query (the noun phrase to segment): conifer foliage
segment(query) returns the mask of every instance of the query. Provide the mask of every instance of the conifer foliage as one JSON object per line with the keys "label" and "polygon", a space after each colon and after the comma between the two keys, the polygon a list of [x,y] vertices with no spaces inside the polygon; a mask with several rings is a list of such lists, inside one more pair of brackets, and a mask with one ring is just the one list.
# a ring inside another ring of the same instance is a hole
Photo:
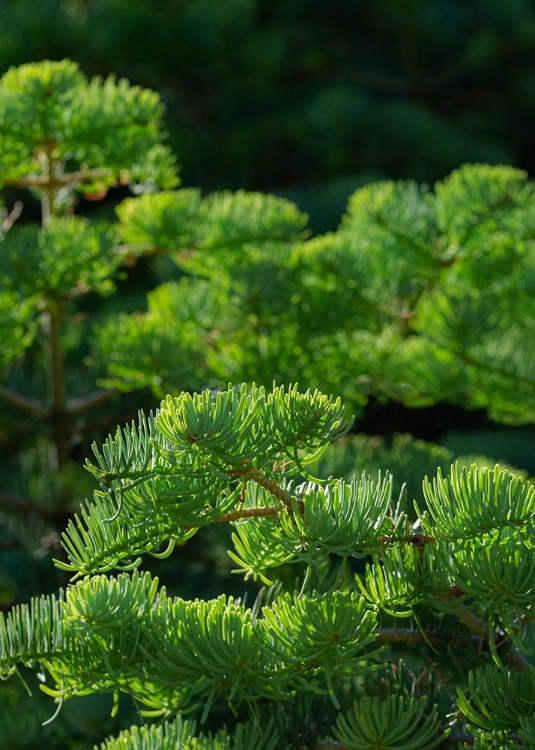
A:
{"label": "conifer foliage", "polygon": [[[337,232],[315,237],[306,236],[306,218],[285,200],[251,194],[214,194],[200,202],[187,191],[144,195],[141,200],[129,199],[118,210],[126,239],[150,249],[166,249],[189,277],[151,293],[148,311],[139,321],[119,315],[98,332],[98,351],[108,367],[108,385],[118,388],[150,385],[160,399],[169,391],[179,392],[188,384],[201,388],[200,374],[223,387],[229,378],[237,382],[296,382],[340,395],[356,409],[371,396],[395,399],[415,408],[445,401],[487,410],[494,419],[510,423],[531,423],[535,413],[534,359],[532,350],[522,344],[533,336],[535,259],[533,216],[535,193],[525,173],[513,167],[465,164],[431,189],[411,181],[373,183],[353,193]],[[158,355],[163,346],[188,353],[173,369]],[[203,303],[196,331],[191,331],[190,316],[209,289],[210,302]]]}
{"label": "conifer foliage", "polygon": [[[528,745],[534,709],[535,684],[531,662],[530,613],[535,601],[533,487],[503,469],[456,468],[424,484],[425,505],[416,507],[417,521],[410,520],[401,498],[392,497],[391,476],[300,481],[308,465],[334,440],[349,429],[351,422],[339,401],[316,392],[275,387],[270,391],[254,387],[166,398],[156,413],[112,434],[87,465],[101,485],[62,536],[69,563],[57,563],[74,574],[67,590],[15,608],[0,620],[0,666],[5,679],[21,665],[40,664],[47,674],[41,687],[59,703],[77,694],[99,691],[130,694],[147,716],[195,713],[203,725],[217,701],[225,700],[236,713],[245,705],[250,713],[249,723],[198,742],[218,742],[221,748],[247,747],[242,737],[256,735],[255,747],[282,747],[276,717],[294,696],[318,697],[331,706],[332,724],[316,742],[336,739],[346,748],[438,748],[446,738],[523,738]],[[145,555],[162,557],[214,522],[234,525],[232,558],[240,572],[272,586],[250,606],[224,594],[213,600],[172,598],[149,572],[138,572]],[[188,748],[190,725],[177,718],[159,728],[133,728],[102,748],[149,748],[177,748],[177,735]],[[419,644],[408,660],[421,661],[426,646],[431,677],[396,659],[396,644]],[[274,584],[278,570],[293,564],[297,588]],[[357,572],[351,560],[366,560],[364,573]]]}
{"label": "conifer foliage", "polygon": [[[393,396],[414,406],[446,399],[484,408],[502,420],[530,422],[534,416],[533,353],[519,344],[533,334],[534,192],[524,173],[514,168],[467,164],[430,190],[414,183],[377,183],[355,192],[337,233],[310,238],[306,217],[291,201],[255,193],[218,193],[204,197],[195,189],[179,190],[174,159],[162,140],[160,97],[122,81],[85,78],[73,62],[35,63],[8,72],[0,82],[0,163],[4,187],[30,190],[42,209],[41,227],[17,223],[19,208],[4,215],[0,256],[3,399],[39,423],[51,446],[49,472],[64,479],[86,413],[122,392],[150,387],[161,405],[97,442],[86,467],[99,487],[66,523],[56,564],[68,584],[55,595],[36,597],[0,615],[0,678],[9,679],[23,667],[39,667],[43,689],[60,707],[74,696],[102,693],[131,696],[141,716],[161,718],[161,723],[135,726],[102,744],[100,750],[203,748],[399,748],[535,746],[535,688],[532,613],[535,602],[534,486],[506,469],[456,465],[425,480],[418,499],[392,491],[403,480],[383,470],[322,479],[312,474],[325,450],[352,428],[352,418],[339,396],[346,395],[351,412],[370,395]],[[238,576],[260,588],[257,598],[186,598],[173,595],[144,567],[151,558],[164,558],[213,526],[230,527],[228,555]],[[80,298],[108,296],[125,267],[144,254],[174,259],[183,276],[150,292],[147,312],[112,315],[80,333]],[[99,198],[116,185],[129,185],[135,194],[117,206],[117,221],[90,222],[75,214],[77,195]],[[76,504],[63,483],[54,507],[0,492],[0,507],[65,519]],[[68,375],[68,364],[82,348],[95,387]],[[27,376],[41,366],[44,385]]]}

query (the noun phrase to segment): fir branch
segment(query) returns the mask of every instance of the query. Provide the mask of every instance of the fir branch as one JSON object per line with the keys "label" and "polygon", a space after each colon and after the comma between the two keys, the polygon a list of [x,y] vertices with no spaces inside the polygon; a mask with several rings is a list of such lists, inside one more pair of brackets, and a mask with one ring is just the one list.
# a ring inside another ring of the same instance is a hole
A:
{"label": "fir branch", "polygon": [[[434,645],[463,646],[467,645],[466,640],[459,636],[451,637],[446,633],[426,631],[425,634],[421,631],[408,628],[378,628],[376,632],[377,634],[377,642],[402,643],[410,644],[425,643],[430,643]],[[475,634],[471,634],[470,639],[477,643],[481,642],[481,637]]]}
{"label": "fir branch", "polygon": [[[437,600],[446,604],[449,613],[455,615],[464,626],[481,639],[482,643],[488,644],[489,638],[489,631],[488,624],[486,623],[472,611],[456,600],[454,596],[450,594],[437,595]],[[529,660],[515,647],[507,640],[507,648],[505,651],[504,659],[507,664],[517,671],[531,670],[532,666]]]}
{"label": "fir branch", "polygon": [[107,168],[93,168],[66,173],[46,174],[42,175],[34,174],[7,179],[4,184],[22,188],[54,190],[61,187],[74,187],[84,182],[91,182],[100,179],[109,177],[111,171]]}
{"label": "fir branch", "polygon": [[21,215],[23,207],[23,203],[20,201],[16,201],[12,209],[4,218],[0,227],[0,235],[8,232],[19,217]]}
{"label": "fir branch", "polygon": [[281,487],[272,479],[267,477],[254,467],[251,467],[245,470],[233,472],[239,475],[248,477],[268,491],[270,495],[279,500],[284,504],[289,512],[293,515],[293,502],[294,498],[291,493]]}
{"label": "fir branch", "polygon": [[285,506],[274,507],[269,507],[251,508],[233,511],[213,520],[216,523],[229,522],[233,522],[248,518],[257,518],[277,515],[281,512],[285,510]]}
{"label": "fir branch", "polygon": [[28,500],[18,495],[2,492],[0,492],[0,506],[7,510],[22,512],[32,512],[47,517],[53,517],[58,513],[56,508],[43,505],[39,505]]}
{"label": "fir branch", "polygon": [[115,397],[120,392],[115,389],[98,389],[85,396],[67,401],[66,409],[72,416],[82,413]]}
{"label": "fir branch", "polygon": [[27,397],[12,390],[0,384],[0,395],[9,403],[37,417],[44,419],[49,419],[52,410],[41,401]]}

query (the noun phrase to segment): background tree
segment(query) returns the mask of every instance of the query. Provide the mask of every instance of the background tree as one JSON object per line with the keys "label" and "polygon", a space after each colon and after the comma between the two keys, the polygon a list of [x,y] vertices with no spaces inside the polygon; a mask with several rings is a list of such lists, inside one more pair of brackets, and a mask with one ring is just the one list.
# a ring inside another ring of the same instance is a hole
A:
{"label": "background tree", "polygon": [[50,0],[34,8],[30,0],[7,0],[2,5],[1,64],[5,67],[43,58],[78,60],[87,74],[119,74],[164,94],[172,147],[183,167],[186,184],[211,189],[272,189],[309,186],[299,197],[313,205],[313,227],[330,220],[337,224],[347,196],[364,173],[434,182],[465,161],[502,162],[532,170],[531,130],[533,114],[533,47],[535,43],[534,5],[523,0],[508,3],[448,0],[380,0],[372,5],[337,0],[326,9],[321,2],[295,0],[277,4],[254,0],[171,2],[165,0],[156,8],[141,0]]}
{"label": "background tree", "polygon": [[[3,436],[1,507],[2,519],[2,604],[25,596],[38,589],[55,590],[59,582],[50,565],[49,552],[58,548],[59,531],[85,494],[87,483],[70,460],[85,435],[96,428],[92,421],[102,416],[102,405],[114,399],[114,391],[95,387],[96,373],[83,365],[86,349],[87,301],[113,293],[120,268],[136,259],[136,249],[123,247],[111,222],[90,224],[72,213],[79,194],[100,197],[111,186],[122,182],[140,190],[177,185],[173,156],[163,144],[159,127],[162,110],[158,95],[110,78],[87,80],[74,62],[46,62],[10,70],[0,82],[0,136],[3,185],[30,190],[41,206],[41,226],[14,221],[23,209],[17,204],[4,221],[0,274],[2,284],[0,318],[4,343],[1,353],[2,381],[0,395],[4,404],[1,420]],[[30,725],[22,734],[19,725],[7,720],[5,742],[29,743],[36,728]],[[61,739],[66,729],[51,733],[50,742]],[[14,711],[7,694],[6,713]],[[34,573],[35,560],[44,561]]]}

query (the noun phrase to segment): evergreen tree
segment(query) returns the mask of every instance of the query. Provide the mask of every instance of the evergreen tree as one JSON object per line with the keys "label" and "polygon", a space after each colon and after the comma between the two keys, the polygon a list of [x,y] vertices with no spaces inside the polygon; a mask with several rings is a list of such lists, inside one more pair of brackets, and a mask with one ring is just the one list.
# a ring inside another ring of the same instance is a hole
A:
{"label": "evergreen tree", "polygon": [[[304,214],[290,200],[258,193],[179,190],[174,159],[161,134],[162,105],[157,94],[114,79],[88,79],[69,61],[32,64],[10,70],[0,81],[0,157],[5,188],[31,191],[41,207],[41,226],[24,223],[18,205],[3,214],[0,308],[5,442],[13,453],[37,433],[41,472],[22,462],[24,484],[18,482],[9,456],[0,498],[6,547],[15,539],[44,553],[56,546],[63,589],[15,606],[0,617],[0,674],[4,679],[39,665],[42,688],[62,707],[77,696],[105,693],[131,696],[142,714],[165,718],[165,724],[131,728],[101,748],[258,747],[432,748],[449,743],[509,747],[534,744],[532,691],[533,487],[518,475],[501,466],[450,464],[451,454],[411,448],[433,478],[402,492],[405,476],[390,476],[387,456],[379,474],[346,466],[324,481],[311,474],[328,447],[352,427],[340,396],[357,412],[371,394],[420,405],[444,399],[486,409],[500,421],[533,422],[532,353],[522,345],[533,328],[533,187],[523,172],[512,168],[466,165],[435,186],[434,192],[412,182],[379,182],[356,191],[338,231],[311,239]],[[203,598],[170,592],[149,572],[137,572],[146,555],[162,559],[226,527],[219,537],[234,567],[254,588]],[[123,393],[149,389],[162,401],[159,408],[95,444],[95,459],[86,465],[101,487],[79,508],[85,485],[74,469],[73,450],[93,429],[88,418]],[[143,257],[174,260],[182,276],[151,291],[147,312],[87,315],[94,301],[111,293],[124,270]],[[138,194],[119,203],[116,221],[91,222],[75,214],[77,194],[99,199],[119,184]]]}
{"label": "evergreen tree", "polygon": [[[322,747],[336,739],[343,748],[428,748],[465,743],[506,747],[532,744],[535,695],[531,617],[535,587],[533,524],[534,487],[504,469],[452,468],[449,473],[424,482],[424,502],[416,504],[416,522],[410,519],[402,499],[393,497],[390,474],[296,483],[294,479],[333,441],[352,425],[339,401],[316,392],[275,387],[270,391],[255,387],[165,398],[157,412],[111,435],[88,465],[101,487],[68,527],[62,538],[69,561],[56,563],[73,575],[67,590],[21,605],[0,619],[0,665],[6,678],[20,665],[42,665],[42,688],[60,705],[74,695],[100,691],[130,694],[146,716],[195,714],[203,725],[221,700],[238,716],[248,715],[247,723],[195,738],[194,726],[177,718],[158,727],[134,728],[103,744],[102,749],[201,747]],[[230,555],[240,573],[266,584],[251,607],[225,594],[213,600],[173,598],[148,572],[137,572],[144,556],[165,557],[205,527],[218,522],[234,525]],[[288,565],[295,568],[295,582],[285,586],[276,573]],[[366,560],[364,572],[355,572],[351,560]],[[289,710],[294,722],[291,734],[284,718]],[[306,726],[315,710],[320,718]]]}

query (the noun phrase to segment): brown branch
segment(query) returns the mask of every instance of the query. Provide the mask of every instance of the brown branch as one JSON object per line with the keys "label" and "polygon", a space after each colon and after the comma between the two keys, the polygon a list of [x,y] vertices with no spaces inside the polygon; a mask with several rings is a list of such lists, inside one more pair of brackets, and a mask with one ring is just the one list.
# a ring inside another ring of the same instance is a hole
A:
{"label": "brown branch", "polygon": [[11,211],[5,217],[0,227],[0,234],[4,234],[8,232],[19,217],[21,215],[23,207],[23,203],[20,201],[16,201]]}
{"label": "brown branch", "polygon": [[[447,634],[439,632],[426,632],[425,635],[419,630],[404,628],[381,628],[375,631],[377,634],[377,642],[400,642],[408,644],[427,643],[434,645],[448,645],[461,646],[466,645],[466,640],[461,637],[448,638]],[[481,640],[480,636],[473,634],[469,638],[477,643]]]}
{"label": "brown branch", "polygon": [[[488,625],[472,611],[467,608],[460,602],[455,600],[455,598],[448,594],[444,594],[436,598],[447,603],[449,608],[449,613],[458,618],[460,622],[464,624],[466,628],[476,635],[484,642],[488,642]],[[509,666],[517,671],[532,670],[532,665],[528,659],[516,648],[509,641],[509,646],[504,657],[506,662]]]}
{"label": "brown branch", "polygon": [[281,501],[286,507],[289,512],[293,514],[293,496],[281,487],[272,479],[267,477],[254,467],[250,467],[242,472],[236,472],[236,473],[249,478],[261,486],[268,491],[270,495]]}
{"label": "brown branch", "polygon": [[[15,539],[11,540],[0,540],[0,550],[12,550],[19,549],[23,546],[21,542]],[[0,607],[1,609],[1,604]]]}
{"label": "brown branch", "polygon": [[5,493],[1,492],[0,495],[0,506],[5,509],[23,512],[32,512],[46,517],[50,517],[54,516],[58,513],[58,509],[36,504],[22,497],[15,494]]}
{"label": "brown branch", "polygon": [[0,384],[0,396],[13,405],[35,416],[46,419],[50,417],[51,411],[49,407],[44,403],[38,400],[32,399],[16,392]]}
{"label": "brown branch", "polygon": [[66,408],[70,415],[77,415],[97,405],[104,403],[115,396],[119,393],[116,389],[99,389],[85,396],[76,399],[68,400]]}
{"label": "brown branch", "polygon": [[34,188],[45,188],[49,190],[53,190],[59,187],[68,186],[74,186],[82,182],[100,178],[108,177],[110,174],[110,170],[105,168],[96,168],[88,170],[81,170],[74,172],[62,174],[61,173],[52,175],[51,174],[22,176],[8,180],[3,184],[19,187]]}
{"label": "brown branch", "polygon": [[266,517],[278,515],[281,511],[286,510],[286,506],[280,506],[276,507],[269,507],[249,508],[230,512],[214,520],[214,522],[229,522],[236,521],[247,518]]}
{"label": "brown branch", "polygon": [[488,627],[485,622],[474,613],[465,607],[460,602],[456,602],[454,598],[446,594],[445,594],[438,597],[437,598],[442,601],[447,601],[448,605],[452,607],[452,613],[472,632],[482,639],[487,639],[488,635]]}

